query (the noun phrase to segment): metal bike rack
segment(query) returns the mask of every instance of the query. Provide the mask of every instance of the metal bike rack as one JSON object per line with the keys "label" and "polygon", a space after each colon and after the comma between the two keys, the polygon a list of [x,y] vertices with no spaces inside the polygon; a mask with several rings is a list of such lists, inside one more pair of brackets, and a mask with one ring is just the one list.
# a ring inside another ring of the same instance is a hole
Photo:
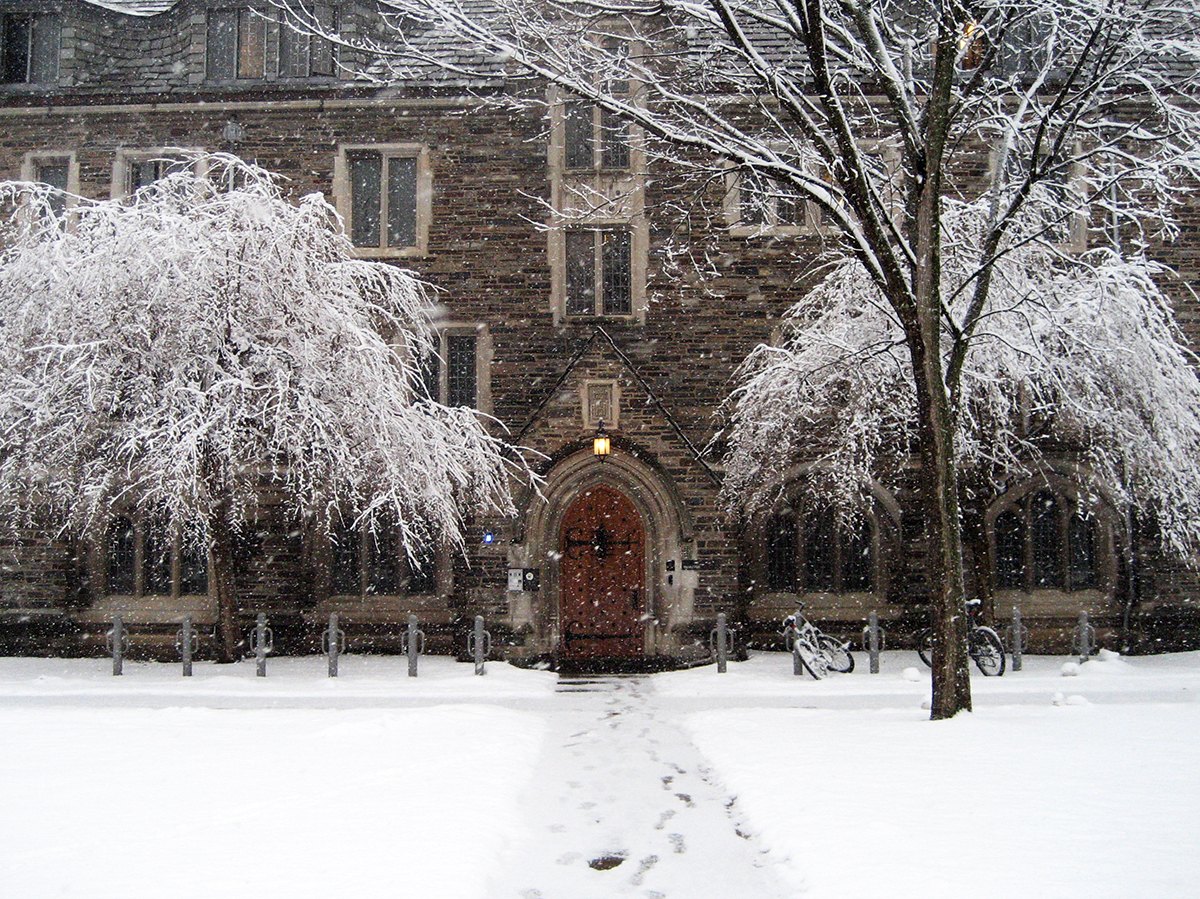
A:
{"label": "metal bike rack", "polygon": [[877,675],[880,671],[880,654],[886,646],[886,631],[879,627],[877,613],[873,611],[869,615],[867,626],[863,629],[862,640],[862,645],[869,655],[869,672]]}
{"label": "metal bike rack", "polygon": [[112,654],[112,670],[113,676],[121,676],[123,672],[123,659],[130,646],[130,640],[128,632],[123,625],[122,617],[118,615],[113,617],[113,626],[106,634],[106,646]]}
{"label": "metal bike rack", "polygon": [[1087,613],[1081,610],[1079,614],[1078,623],[1074,630],[1072,647],[1078,654],[1080,663],[1084,663],[1096,652],[1095,635],[1095,629],[1089,622]]}
{"label": "metal bike rack", "polygon": [[795,625],[793,617],[789,616],[785,621],[783,633],[785,644],[791,652],[793,663],[793,675],[797,676],[802,675],[805,671],[806,667],[797,649],[797,638],[799,630]]}
{"label": "metal bike rack", "polygon": [[1016,672],[1022,669],[1022,655],[1028,648],[1029,630],[1023,624],[1020,610],[1014,605],[1012,612],[1012,623],[1007,630],[1007,634],[1012,661],[1012,670]]}
{"label": "metal bike rack", "polygon": [[716,626],[710,633],[709,641],[710,649],[716,657],[718,673],[726,673],[729,641],[728,636],[727,618],[725,613],[718,613]]}
{"label": "metal bike rack", "polygon": [[187,677],[193,676],[193,656],[198,653],[200,640],[199,634],[194,630],[192,616],[185,616],[182,622],[181,627],[176,636],[175,644],[176,648],[180,653],[182,665],[182,676]]}
{"label": "metal bike rack", "polygon": [[473,633],[468,636],[468,652],[473,656],[475,668],[474,675],[486,675],[485,661],[492,648],[492,638],[490,633],[484,629],[484,617],[475,615]]}
{"label": "metal bike rack", "polygon": [[256,620],[256,625],[251,636],[251,648],[255,655],[256,663],[256,677],[266,677],[266,656],[273,650],[274,638],[272,629],[268,627],[266,613],[258,613]]}
{"label": "metal bike rack", "polygon": [[338,663],[340,654],[345,653],[346,643],[345,632],[338,627],[338,613],[330,613],[328,629],[322,633],[322,650],[328,654],[328,677],[338,677]]}
{"label": "metal bike rack", "polygon": [[418,677],[418,660],[420,655],[424,653],[425,641],[425,633],[418,628],[418,620],[416,614],[409,614],[408,619],[406,646],[406,652],[408,660],[408,677]]}

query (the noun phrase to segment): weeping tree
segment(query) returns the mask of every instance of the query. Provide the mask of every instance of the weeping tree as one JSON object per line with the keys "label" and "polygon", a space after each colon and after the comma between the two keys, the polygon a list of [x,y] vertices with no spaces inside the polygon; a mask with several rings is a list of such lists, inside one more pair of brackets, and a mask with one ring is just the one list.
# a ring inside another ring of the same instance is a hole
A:
{"label": "weeping tree", "polygon": [[184,166],[125,200],[91,201],[71,197],[66,215],[55,215],[63,200],[48,186],[13,182],[0,185],[0,202],[11,212],[0,235],[0,468],[0,499],[12,525],[46,513],[71,533],[97,539],[115,513],[142,512],[207,552],[214,573],[219,659],[234,661],[238,641],[233,539],[254,516],[265,487],[283,493],[297,514],[395,523],[411,556],[437,539],[462,544],[463,509],[510,512],[509,479],[521,466],[470,410],[442,407],[425,395],[420,368],[434,350],[430,300],[413,275],[387,264],[356,260],[334,209],[318,194],[289,203],[270,174],[227,155],[189,156]]}
{"label": "weeping tree", "polygon": [[[820,211],[831,259],[853,264],[894,327],[911,398],[910,445],[920,462],[935,635],[932,718],[945,718],[970,707],[959,485],[967,363],[991,304],[997,262],[1020,242],[1012,238],[1026,211],[1036,207],[1042,224],[1022,236],[1064,261],[1090,213],[1104,214],[1106,232],[1124,248],[1176,237],[1173,211],[1200,171],[1197,74],[1200,64],[1196,0],[667,0],[596,3],[586,0],[387,0],[391,27],[346,37],[330,32],[299,0],[276,0],[288,23],[344,43],[343,65],[362,60],[359,75],[397,84],[431,79],[480,88],[484,102],[545,104],[542,91],[493,90],[513,79],[532,79],[623,120],[662,172],[721,186],[736,177],[743,201],[777,209],[808,204]],[[980,201],[981,218],[970,246],[957,246],[943,219],[948,196]],[[796,253],[797,285],[806,285],[812,257]],[[954,293],[947,296],[942,269],[954,249]],[[690,247],[703,269],[706,254]]]}
{"label": "weeping tree", "polygon": [[[956,378],[954,447],[964,518],[978,560],[984,557],[983,511],[995,492],[988,485],[1042,475],[1063,452],[1070,453],[1082,472],[1088,507],[1101,500],[1154,521],[1164,552],[1187,561],[1200,545],[1200,375],[1158,279],[1168,273],[1148,258],[1100,248],[1065,260],[1036,239],[1044,217],[1028,214],[1017,220],[999,248],[987,301],[976,318],[971,347]],[[777,343],[757,348],[740,368],[739,385],[726,406],[730,427],[726,489],[744,509],[772,506],[791,460],[818,457],[807,487],[845,515],[860,507],[863,485],[876,481],[897,487],[920,439],[918,397],[901,324],[862,264],[846,258],[831,267],[803,301],[790,308]],[[941,269],[940,289],[955,317],[971,302],[972,252],[982,238],[989,214],[986,202],[945,201],[941,227],[953,238]]]}

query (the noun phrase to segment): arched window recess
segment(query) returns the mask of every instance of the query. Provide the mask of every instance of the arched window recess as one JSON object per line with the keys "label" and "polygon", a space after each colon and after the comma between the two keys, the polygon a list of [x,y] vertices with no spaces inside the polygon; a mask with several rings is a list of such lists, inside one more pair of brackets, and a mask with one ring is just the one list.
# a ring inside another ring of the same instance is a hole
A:
{"label": "arched window recess", "polygon": [[868,493],[860,508],[841,514],[827,503],[794,487],[753,530],[751,576],[753,594],[793,594],[797,597],[805,596],[870,594],[883,599],[888,593],[890,560],[897,539],[899,515],[891,496],[878,488]]}
{"label": "arched window recess", "polygon": [[1112,593],[1116,582],[1116,542],[1120,537],[1117,517],[1109,505],[1099,498],[1091,498],[1068,479],[1054,475],[1041,475],[1003,494],[988,512],[988,532],[991,554],[992,587],[997,594],[1057,594]]}

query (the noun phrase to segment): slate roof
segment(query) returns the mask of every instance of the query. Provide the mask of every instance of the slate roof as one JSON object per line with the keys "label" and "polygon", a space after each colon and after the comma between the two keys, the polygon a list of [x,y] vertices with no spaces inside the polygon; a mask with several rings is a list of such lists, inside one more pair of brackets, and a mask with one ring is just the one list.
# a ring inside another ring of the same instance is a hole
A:
{"label": "slate roof", "polygon": [[82,0],[88,5],[133,16],[146,17],[154,16],[170,10],[179,4],[180,0]]}

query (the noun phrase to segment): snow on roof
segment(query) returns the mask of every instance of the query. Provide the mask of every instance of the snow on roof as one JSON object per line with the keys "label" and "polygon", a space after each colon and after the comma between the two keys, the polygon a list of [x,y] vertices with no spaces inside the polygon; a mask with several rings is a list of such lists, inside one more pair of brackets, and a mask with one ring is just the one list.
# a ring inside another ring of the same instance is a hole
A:
{"label": "snow on roof", "polygon": [[97,7],[133,16],[150,17],[171,10],[180,0],[83,0],[86,4]]}

